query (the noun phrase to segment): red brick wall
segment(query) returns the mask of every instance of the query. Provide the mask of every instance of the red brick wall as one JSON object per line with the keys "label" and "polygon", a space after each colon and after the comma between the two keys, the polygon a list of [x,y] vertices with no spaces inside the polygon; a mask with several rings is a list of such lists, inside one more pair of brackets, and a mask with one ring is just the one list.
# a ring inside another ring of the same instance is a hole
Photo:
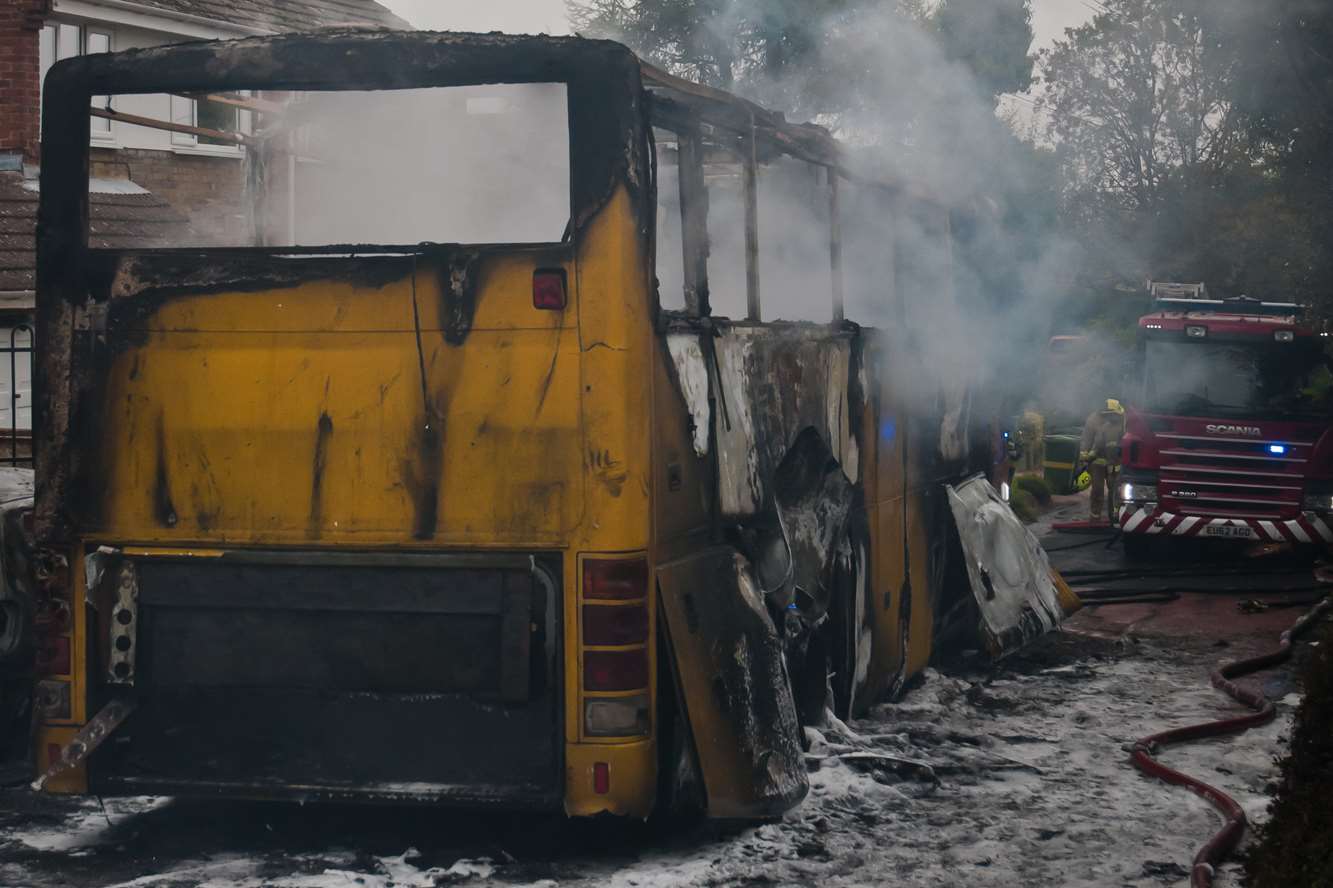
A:
{"label": "red brick wall", "polygon": [[249,202],[246,195],[246,164],[241,158],[221,158],[177,154],[169,151],[134,149],[95,149],[91,150],[91,174],[97,178],[128,179],[167,201],[173,208],[187,217],[192,231],[182,236],[180,245],[251,245],[253,240]]}
{"label": "red brick wall", "polygon": [[39,32],[51,0],[0,0],[0,153],[22,153],[28,160],[38,159],[40,123],[39,106],[40,82]]}

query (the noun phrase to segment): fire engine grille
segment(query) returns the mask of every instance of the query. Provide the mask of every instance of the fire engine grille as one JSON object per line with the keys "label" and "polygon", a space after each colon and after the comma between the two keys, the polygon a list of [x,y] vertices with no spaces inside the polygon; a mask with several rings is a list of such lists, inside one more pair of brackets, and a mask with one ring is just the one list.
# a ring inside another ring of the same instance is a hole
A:
{"label": "fire engine grille", "polygon": [[1210,518],[1287,519],[1296,517],[1301,507],[1303,474],[1314,442],[1279,442],[1283,452],[1273,453],[1274,442],[1215,438],[1198,436],[1159,434],[1167,442],[1160,452],[1163,462],[1159,478],[1158,494],[1165,509],[1178,514]]}

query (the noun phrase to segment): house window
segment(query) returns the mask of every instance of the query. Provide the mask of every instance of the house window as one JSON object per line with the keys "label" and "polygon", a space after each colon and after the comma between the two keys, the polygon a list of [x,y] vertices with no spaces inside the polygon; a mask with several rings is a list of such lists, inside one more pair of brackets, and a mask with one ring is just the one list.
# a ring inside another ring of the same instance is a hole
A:
{"label": "house window", "polygon": [[[250,132],[250,113],[225,104],[171,95],[171,118],[173,123],[223,132],[246,133]],[[238,150],[236,144],[231,141],[187,133],[173,133],[171,141],[175,147],[196,147],[233,152]],[[249,95],[247,91],[240,95]]]}
{"label": "house window", "polygon": [[[60,22],[44,25],[40,35],[39,54],[43,90],[46,74],[55,62],[82,55],[108,52],[112,51],[112,38],[109,31],[92,27]],[[112,140],[111,121],[104,118],[94,117],[90,121],[92,138],[96,140]],[[91,105],[97,108],[109,108],[108,96],[94,96]]]}
{"label": "house window", "polygon": [[0,464],[6,464],[12,457],[11,437],[16,429],[24,439],[31,428],[32,346],[32,329],[25,325],[14,326],[14,320],[0,319]]}

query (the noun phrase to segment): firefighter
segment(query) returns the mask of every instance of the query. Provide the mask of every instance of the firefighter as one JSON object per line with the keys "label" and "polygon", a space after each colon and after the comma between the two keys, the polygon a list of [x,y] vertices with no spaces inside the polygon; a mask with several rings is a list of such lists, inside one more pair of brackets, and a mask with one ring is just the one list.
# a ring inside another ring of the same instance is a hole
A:
{"label": "firefighter", "polygon": [[1089,466],[1091,481],[1090,517],[1092,521],[1100,520],[1104,501],[1106,505],[1105,519],[1114,523],[1117,507],[1117,498],[1121,459],[1120,444],[1125,431],[1124,408],[1118,400],[1111,398],[1106,401],[1104,406],[1090,414],[1084,426],[1080,447],[1080,464]]}

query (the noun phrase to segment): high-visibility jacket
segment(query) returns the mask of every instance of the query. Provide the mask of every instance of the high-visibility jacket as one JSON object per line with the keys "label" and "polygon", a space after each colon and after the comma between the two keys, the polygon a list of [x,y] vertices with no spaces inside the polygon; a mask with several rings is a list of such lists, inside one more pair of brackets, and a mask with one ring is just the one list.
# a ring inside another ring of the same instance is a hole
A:
{"label": "high-visibility jacket", "polygon": [[1095,464],[1118,466],[1121,460],[1120,443],[1125,431],[1125,422],[1123,414],[1108,408],[1092,412],[1085,423],[1080,444],[1080,451]]}

